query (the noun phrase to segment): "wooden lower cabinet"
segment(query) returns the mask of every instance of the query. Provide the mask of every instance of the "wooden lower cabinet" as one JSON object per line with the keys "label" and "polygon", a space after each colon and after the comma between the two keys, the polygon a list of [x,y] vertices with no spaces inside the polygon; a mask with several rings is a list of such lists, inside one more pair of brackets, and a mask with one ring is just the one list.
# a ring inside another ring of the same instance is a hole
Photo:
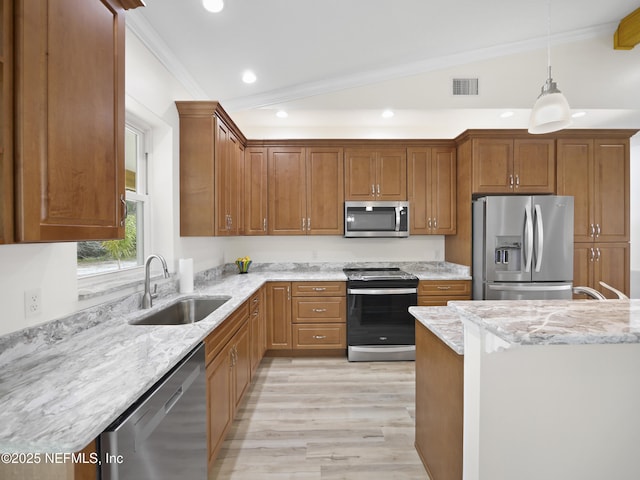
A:
{"label": "wooden lower cabinet", "polygon": [[91,460],[98,454],[96,442],[92,441],[82,450],[74,453],[76,458],[81,458],[85,461],[78,462],[74,462],[70,459],[62,463],[54,463],[45,461],[44,453],[38,454],[41,461],[38,463],[19,462],[11,463],[0,462],[0,479],[5,480],[39,480],[43,479],[52,480],[97,480],[99,475],[98,470],[98,465]]}
{"label": "wooden lower cabinet", "polygon": [[228,318],[222,326],[209,335],[205,341],[207,390],[207,413],[208,431],[207,435],[208,451],[208,464],[210,468],[213,464],[251,380],[251,364],[252,339],[249,318],[249,302],[245,302]]}
{"label": "wooden lower cabinet", "polygon": [[421,280],[418,287],[418,306],[442,306],[446,305],[448,301],[457,300],[471,300],[471,280]]}
{"label": "wooden lower cabinet", "polygon": [[[574,277],[573,282],[574,286],[585,286],[593,288],[601,292],[608,298],[618,298],[614,293],[600,285],[600,280],[628,295],[630,291],[630,248],[628,243],[574,243]],[[574,295],[576,299],[587,297],[583,295]]]}
{"label": "wooden lower cabinet", "polygon": [[250,334],[250,347],[251,369],[251,377],[253,377],[266,350],[266,316],[265,312],[266,308],[265,292],[265,288],[263,287],[252,295],[249,300],[250,316],[249,314]]}
{"label": "wooden lower cabinet", "polygon": [[291,351],[346,349],[346,283],[338,281],[321,281],[319,282],[272,282],[267,285],[267,326],[268,350]]}
{"label": "wooden lower cabinet", "polygon": [[462,480],[463,454],[463,402],[464,380],[464,356],[458,354],[445,344],[420,322],[416,321],[416,398],[415,421],[415,447],[431,479],[436,480]]}

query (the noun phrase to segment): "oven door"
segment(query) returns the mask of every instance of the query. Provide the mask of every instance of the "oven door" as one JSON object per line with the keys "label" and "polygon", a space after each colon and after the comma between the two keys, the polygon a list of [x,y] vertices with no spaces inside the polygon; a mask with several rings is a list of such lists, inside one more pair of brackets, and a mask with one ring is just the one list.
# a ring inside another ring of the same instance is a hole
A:
{"label": "oven door", "polygon": [[348,288],[347,336],[347,342],[349,346],[369,345],[415,345],[415,325],[413,317],[408,312],[408,307],[417,305],[417,288]]}

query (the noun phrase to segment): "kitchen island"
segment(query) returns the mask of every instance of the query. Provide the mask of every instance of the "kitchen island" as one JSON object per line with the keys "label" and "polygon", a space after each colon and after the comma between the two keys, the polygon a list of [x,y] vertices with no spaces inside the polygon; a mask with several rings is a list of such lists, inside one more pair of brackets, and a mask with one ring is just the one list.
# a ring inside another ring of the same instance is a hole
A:
{"label": "kitchen island", "polygon": [[[464,480],[539,479],[640,479],[640,466],[634,457],[640,441],[640,410],[636,407],[640,393],[640,300],[582,301],[557,300],[553,301],[522,301],[450,302],[449,314],[458,315],[464,327],[463,436],[463,476]],[[429,312],[423,309],[412,312],[424,327],[430,328]],[[416,419],[423,405],[416,404]]]}

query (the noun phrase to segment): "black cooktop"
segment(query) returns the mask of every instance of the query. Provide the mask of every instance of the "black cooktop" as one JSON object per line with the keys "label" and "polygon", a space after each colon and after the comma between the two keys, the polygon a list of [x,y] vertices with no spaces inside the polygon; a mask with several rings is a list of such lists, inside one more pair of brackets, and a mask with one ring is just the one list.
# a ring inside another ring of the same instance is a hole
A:
{"label": "black cooktop", "polygon": [[418,282],[418,278],[414,275],[406,272],[396,267],[385,268],[373,267],[371,268],[344,268],[343,270],[346,275],[350,285],[357,283],[361,286],[368,286],[373,287],[381,284],[381,283],[401,286],[417,286]]}

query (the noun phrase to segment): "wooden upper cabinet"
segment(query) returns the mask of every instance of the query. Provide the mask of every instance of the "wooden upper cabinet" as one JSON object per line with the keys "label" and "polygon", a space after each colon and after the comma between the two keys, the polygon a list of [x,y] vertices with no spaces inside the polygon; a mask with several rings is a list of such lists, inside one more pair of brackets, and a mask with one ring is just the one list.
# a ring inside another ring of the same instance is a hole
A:
{"label": "wooden upper cabinet", "polygon": [[267,179],[267,149],[258,147],[248,147],[244,153],[244,175],[245,179],[244,194],[244,220],[245,224],[244,235],[267,235],[267,227],[268,198]]}
{"label": "wooden upper cabinet", "polygon": [[268,195],[269,199],[268,206],[268,234],[297,235],[306,234],[305,149],[298,147],[269,147],[268,152]]}
{"label": "wooden upper cabinet", "polygon": [[118,0],[19,0],[14,3],[15,33],[15,122],[14,127],[16,240],[22,242],[61,241],[122,238],[124,234],[125,204],[124,161],[124,46],[125,37],[124,10]]}
{"label": "wooden upper cabinet", "polygon": [[245,184],[244,173],[244,145],[247,141],[217,101],[177,101],[176,105],[180,119],[180,235],[188,236],[238,235],[244,231],[244,211],[242,207]]}
{"label": "wooden upper cabinet", "polygon": [[411,234],[455,234],[456,230],[456,157],[454,148],[444,147],[408,148],[408,174],[407,179],[410,210]]}
{"label": "wooden upper cabinet", "polygon": [[2,31],[0,33],[0,111],[1,118],[0,122],[0,244],[14,242],[13,215],[14,202],[13,191],[13,110],[12,99],[14,98],[13,89],[13,1],[3,0],[0,4],[0,19]]}
{"label": "wooden upper cabinet", "polygon": [[630,231],[629,218],[630,177],[629,144],[628,139],[601,139],[567,138],[558,140],[558,149],[557,194],[574,196],[574,241],[579,242],[629,242]]}
{"label": "wooden upper cabinet", "polygon": [[269,234],[323,234],[342,235],[344,226],[343,221],[343,180],[344,176],[343,161],[343,153],[341,148],[322,147],[269,147],[268,152],[268,228]]}
{"label": "wooden upper cabinet", "polygon": [[315,235],[342,235],[344,231],[344,165],[342,148],[315,147],[306,149],[306,167],[307,233]]}
{"label": "wooden upper cabinet", "polygon": [[216,209],[216,222],[215,235],[228,236],[241,234],[244,230],[244,217],[242,208],[244,187],[244,148],[237,137],[223,121],[216,118],[216,138],[214,166],[215,173]]}
{"label": "wooden upper cabinet", "polygon": [[403,201],[407,199],[407,158],[405,149],[365,149],[351,148],[345,150],[345,200],[362,201],[380,200],[385,201]]}
{"label": "wooden upper cabinet", "polygon": [[477,138],[472,140],[473,174],[473,193],[553,193],[555,189],[555,148],[553,139],[539,139]]}

